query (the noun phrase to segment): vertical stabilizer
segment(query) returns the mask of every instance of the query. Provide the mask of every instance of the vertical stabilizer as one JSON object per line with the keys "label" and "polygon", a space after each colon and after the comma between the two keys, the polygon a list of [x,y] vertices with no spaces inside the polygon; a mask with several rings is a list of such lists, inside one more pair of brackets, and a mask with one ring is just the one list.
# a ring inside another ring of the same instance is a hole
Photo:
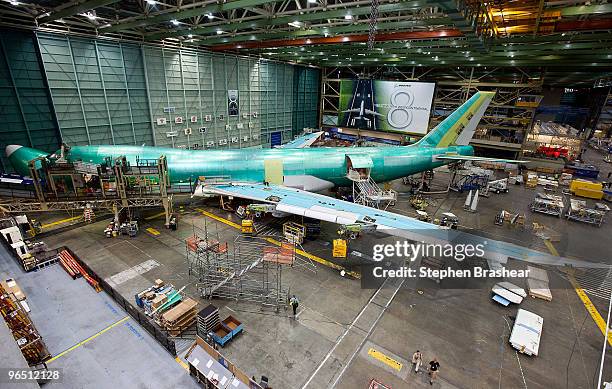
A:
{"label": "vertical stabilizer", "polygon": [[467,101],[453,112],[437,126],[423,138],[418,143],[419,145],[433,147],[447,147],[451,145],[468,145],[474,135],[476,128],[496,92],[477,92]]}

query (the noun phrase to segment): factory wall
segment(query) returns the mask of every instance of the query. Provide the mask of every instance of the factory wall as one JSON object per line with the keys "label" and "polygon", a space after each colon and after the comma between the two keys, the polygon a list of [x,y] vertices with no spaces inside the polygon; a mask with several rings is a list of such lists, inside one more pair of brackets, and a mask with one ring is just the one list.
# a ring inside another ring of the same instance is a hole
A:
{"label": "factory wall", "polygon": [[58,128],[37,49],[35,40],[33,35],[4,30],[0,32],[0,171],[10,171],[10,164],[5,157],[4,149],[7,144],[19,144],[51,152],[57,151],[60,141]]}
{"label": "factory wall", "polygon": [[[316,127],[319,84],[319,70],[286,64],[227,55],[72,37],[43,33],[38,33],[38,42],[63,141],[69,144],[138,144],[198,148],[227,148],[269,146],[272,139],[290,140],[305,127]],[[228,98],[237,91],[238,111],[234,116],[228,107]]]}

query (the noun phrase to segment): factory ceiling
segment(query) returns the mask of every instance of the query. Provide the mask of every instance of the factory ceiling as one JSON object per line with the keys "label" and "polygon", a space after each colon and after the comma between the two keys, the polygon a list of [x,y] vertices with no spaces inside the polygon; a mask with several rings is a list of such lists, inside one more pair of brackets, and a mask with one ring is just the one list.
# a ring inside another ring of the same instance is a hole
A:
{"label": "factory ceiling", "polygon": [[68,2],[53,0],[1,0],[0,5],[0,25],[37,28],[47,30],[203,49],[216,52],[227,52],[323,67],[412,66],[438,67],[471,66],[545,67],[547,76],[563,79],[570,83],[583,82],[590,83],[610,77],[612,66],[612,4],[607,1],[534,0],[401,0],[350,1],[326,0],[286,0],[278,1],[244,0],[221,1],[89,0]]}

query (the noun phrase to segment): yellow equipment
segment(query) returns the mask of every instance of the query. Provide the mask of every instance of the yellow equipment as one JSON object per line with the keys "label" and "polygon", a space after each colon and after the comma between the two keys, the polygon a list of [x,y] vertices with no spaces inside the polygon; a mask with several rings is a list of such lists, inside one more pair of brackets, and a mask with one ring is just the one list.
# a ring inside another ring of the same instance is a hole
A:
{"label": "yellow equipment", "polygon": [[347,241],[343,239],[334,239],[333,242],[333,257],[340,258],[345,258],[347,253]]}
{"label": "yellow equipment", "polygon": [[286,240],[291,243],[296,244],[302,244],[306,231],[305,226],[298,223],[292,222],[287,222],[283,224],[283,234]]}
{"label": "yellow equipment", "polygon": [[253,221],[249,219],[243,219],[241,223],[241,232],[244,234],[254,234],[255,231]]}
{"label": "yellow equipment", "polygon": [[570,192],[577,196],[595,199],[599,200],[603,198],[603,187],[602,183],[598,182],[593,182],[580,179],[576,179],[571,181],[570,188]]}

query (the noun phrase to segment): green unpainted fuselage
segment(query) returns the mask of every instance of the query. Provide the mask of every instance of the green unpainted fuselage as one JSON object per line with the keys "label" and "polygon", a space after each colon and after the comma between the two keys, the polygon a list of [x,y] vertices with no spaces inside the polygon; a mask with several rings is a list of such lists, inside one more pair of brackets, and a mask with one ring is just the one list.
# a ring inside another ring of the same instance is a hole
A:
{"label": "green unpainted fuselage", "polygon": [[[472,146],[451,146],[443,148],[411,146],[397,147],[327,148],[283,149],[238,149],[216,150],[188,150],[158,147],[136,146],[74,146],[64,155],[69,162],[81,161],[102,164],[106,158],[124,156],[134,165],[137,159],[157,159],[162,155],[166,156],[170,179],[172,183],[195,182],[200,176],[211,177],[225,176],[234,181],[261,182],[265,179],[265,159],[282,160],[283,176],[312,176],[332,183],[338,186],[349,185],[351,181],[346,178],[348,166],[347,156],[366,155],[370,157],[373,164],[369,175],[377,182],[384,182],[431,169],[449,163],[449,161],[435,161],[435,155],[450,153],[472,156],[473,152]],[[12,163],[19,173],[28,175],[27,164],[30,159],[47,154],[38,150],[22,147],[15,151],[10,157]]]}
{"label": "green unpainted fuselage", "polygon": [[262,182],[265,178],[264,159],[282,160],[283,176],[313,176],[339,186],[351,184],[347,177],[347,155],[368,155],[373,163],[370,174],[375,181],[384,182],[420,172],[444,165],[449,161],[436,161],[434,156],[447,153],[456,153],[462,155],[473,155],[472,146],[452,146],[445,148],[438,148],[411,146],[405,147],[329,148],[283,149],[189,150],[155,147],[115,146],[75,146],[70,149],[66,158],[71,162],[81,160],[85,162],[100,163],[107,157],[125,156],[131,163],[135,163],[137,157],[141,159],[155,159],[162,155],[166,156],[171,182],[193,182],[200,177],[225,176],[234,181]]}

